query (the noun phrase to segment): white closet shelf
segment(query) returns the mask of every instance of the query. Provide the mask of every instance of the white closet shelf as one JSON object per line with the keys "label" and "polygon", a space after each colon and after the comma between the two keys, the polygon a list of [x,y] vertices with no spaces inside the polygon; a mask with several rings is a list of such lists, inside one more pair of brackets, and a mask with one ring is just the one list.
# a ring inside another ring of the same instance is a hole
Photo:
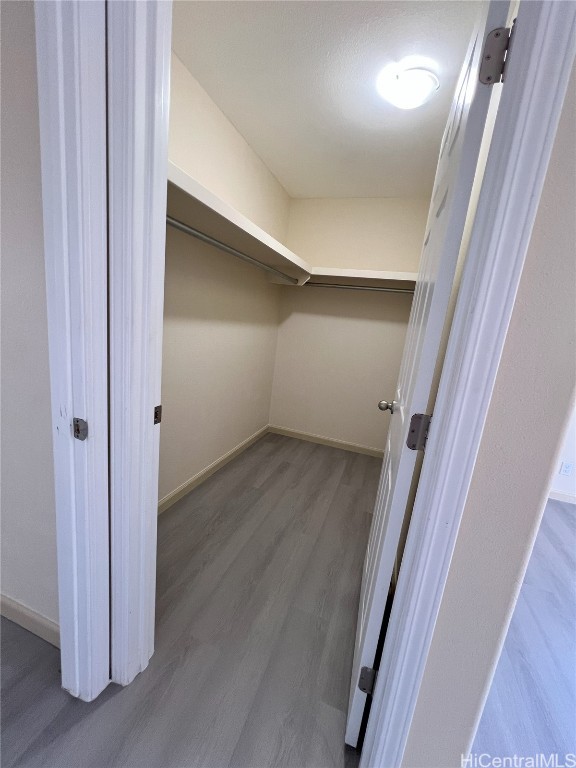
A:
{"label": "white closet shelf", "polygon": [[[289,278],[284,282],[302,284],[308,280],[310,273],[308,266],[304,261],[238,211],[211,192],[169,160],[168,165],[168,190],[167,209],[168,217],[218,242],[226,248],[244,255],[271,269],[283,274]],[[282,281],[281,275],[275,275],[275,280]]]}
{"label": "white closet shelf", "polygon": [[375,288],[391,290],[397,290],[401,292],[413,292],[416,283],[417,273],[407,272],[351,269],[324,267],[310,267],[310,278],[307,284],[312,285],[334,286],[339,285],[361,288]]}
{"label": "white closet shelf", "polygon": [[402,272],[313,267],[242,214],[202,185],[174,163],[169,160],[167,175],[168,179],[167,220],[170,225],[208,243],[268,270],[270,281],[282,284],[352,288],[408,293],[414,292],[417,273]]}

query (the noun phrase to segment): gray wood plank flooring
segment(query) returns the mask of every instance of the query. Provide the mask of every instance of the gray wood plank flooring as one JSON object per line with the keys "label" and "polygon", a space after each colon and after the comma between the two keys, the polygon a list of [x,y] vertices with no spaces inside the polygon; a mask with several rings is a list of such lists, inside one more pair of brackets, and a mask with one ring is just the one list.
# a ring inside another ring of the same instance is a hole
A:
{"label": "gray wood plank flooring", "polygon": [[486,753],[496,756],[523,756],[560,754],[560,764],[564,764],[564,754],[576,754],[576,506],[551,500],[547,504],[500,658],[472,750],[476,754]]}
{"label": "gray wood plank flooring", "polygon": [[341,768],[358,764],[356,752],[344,747],[345,722],[362,564],[381,463],[378,459],[276,435],[267,435],[161,516],[158,529],[157,614],[156,651],[147,670],[125,689],[111,684],[96,701],[86,705],[60,690],[58,650],[3,618],[2,622],[2,765],[60,768],[104,768],[111,765],[144,768],[281,768]]}

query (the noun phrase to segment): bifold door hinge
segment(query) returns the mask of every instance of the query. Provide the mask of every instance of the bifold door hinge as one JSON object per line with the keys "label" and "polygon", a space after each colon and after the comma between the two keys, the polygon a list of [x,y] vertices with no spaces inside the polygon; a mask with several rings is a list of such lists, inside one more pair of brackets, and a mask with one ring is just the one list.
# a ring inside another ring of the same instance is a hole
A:
{"label": "bifold door hinge", "polygon": [[362,667],[360,673],[358,686],[361,691],[369,695],[373,694],[377,674],[377,670],[369,667]]}
{"label": "bifold door hinge", "polygon": [[516,20],[515,19],[511,28],[503,27],[492,30],[487,36],[485,43],[479,70],[479,80],[484,84],[490,85],[505,81],[507,67],[511,52]]}
{"label": "bifold door hinge", "polygon": [[82,419],[78,418],[73,418],[73,432],[74,438],[83,441],[87,439],[88,433],[88,425],[86,421]]}
{"label": "bifold door hinge", "polygon": [[425,448],[432,416],[425,414],[416,414],[412,415],[406,443],[408,448],[412,450],[424,450]]}
{"label": "bifold door hinge", "polygon": [[162,405],[159,405],[154,408],[154,425],[158,424],[161,422],[162,416]]}

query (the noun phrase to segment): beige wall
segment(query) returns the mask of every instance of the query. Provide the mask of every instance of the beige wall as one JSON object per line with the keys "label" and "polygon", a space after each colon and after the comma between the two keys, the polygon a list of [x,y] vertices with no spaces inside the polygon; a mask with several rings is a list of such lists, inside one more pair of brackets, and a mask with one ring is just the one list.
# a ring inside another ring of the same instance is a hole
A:
{"label": "beige wall", "polygon": [[170,113],[169,158],[191,176],[281,242],[285,242],[289,208],[289,197],[281,185],[234,127],[177,57],[173,53],[171,72],[171,102]]}
{"label": "beige wall", "polygon": [[163,413],[160,450],[159,495],[162,499],[268,424],[278,324],[278,288],[268,282],[265,275],[255,268],[199,242],[178,231],[168,228],[167,236],[162,387]]}
{"label": "beige wall", "polygon": [[[169,229],[167,247],[162,401],[164,405],[160,457],[160,500],[166,497],[269,422],[277,426],[380,449],[386,433],[387,417],[375,409],[377,401],[395,389],[411,300],[404,296],[318,289],[279,289],[269,284],[259,272]],[[428,205],[426,200],[291,200],[275,178],[175,55],[172,67],[169,159],[314,265],[413,271],[418,267]]]}
{"label": "beige wall", "polygon": [[574,139],[576,128],[576,80],[573,76],[559,129],[499,370],[479,453],[453,557],[403,763],[406,768],[457,768],[461,756],[470,746],[537,531],[574,394],[576,375],[576,218],[576,163]]}
{"label": "beige wall", "polygon": [[263,427],[271,425],[378,450],[383,448],[389,417],[377,410],[377,402],[395,390],[412,298],[400,295],[323,289],[275,287],[257,270],[194,240],[170,228],[167,235],[162,394],[163,412],[160,452],[159,498],[161,502]]}
{"label": "beige wall", "polygon": [[377,410],[377,401],[392,397],[396,387],[411,303],[411,296],[333,289],[283,287],[282,291],[281,323],[279,331],[270,420],[272,425],[383,450],[389,416]]}
{"label": "beige wall", "polygon": [[53,621],[58,622],[57,572],[47,324],[43,243],[41,186],[34,20],[33,2],[1,2],[1,173],[2,195],[1,223],[2,275],[1,315],[2,383],[1,411],[2,425],[2,571],[2,594]]}
{"label": "beige wall", "polygon": [[[576,504],[576,407],[570,415],[563,444],[554,469],[551,488],[551,494],[562,500],[571,500]],[[569,463],[573,465],[573,469],[571,475],[565,475],[561,474],[562,464]]]}
{"label": "beige wall", "polygon": [[312,266],[417,272],[420,258],[430,199],[386,198],[345,198],[341,199],[292,199],[290,206],[287,246]]}

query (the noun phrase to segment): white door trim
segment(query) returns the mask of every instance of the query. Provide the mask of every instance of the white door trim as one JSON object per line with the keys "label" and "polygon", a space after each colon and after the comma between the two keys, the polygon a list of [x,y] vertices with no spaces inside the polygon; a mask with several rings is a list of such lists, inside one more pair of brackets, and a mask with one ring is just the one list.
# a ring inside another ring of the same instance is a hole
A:
{"label": "white door trim", "polygon": [[[109,559],[107,337],[107,256],[105,25],[105,2],[73,0],[66,3],[35,2],[35,9],[45,250],[58,554],[59,607],[62,685],[73,695],[90,702],[109,683]],[[82,441],[73,438],[72,417],[88,421],[88,438]],[[34,376],[34,364],[31,360],[30,376]]]}
{"label": "white door trim", "polygon": [[108,80],[110,369],[110,440],[112,625],[111,648],[112,681],[125,685],[147,666],[154,649],[154,635],[158,490],[159,426],[154,424],[154,407],[160,404],[165,248],[169,98],[172,3],[155,0],[147,2],[107,2]]}
{"label": "white door trim", "polygon": [[402,760],[477,453],[544,180],[575,52],[576,30],[576,3],[526,2],[521,4],[513,50],[503,90],[452,328],[419,485],[376,686],[361,761],[361,767],[398,768]]}

